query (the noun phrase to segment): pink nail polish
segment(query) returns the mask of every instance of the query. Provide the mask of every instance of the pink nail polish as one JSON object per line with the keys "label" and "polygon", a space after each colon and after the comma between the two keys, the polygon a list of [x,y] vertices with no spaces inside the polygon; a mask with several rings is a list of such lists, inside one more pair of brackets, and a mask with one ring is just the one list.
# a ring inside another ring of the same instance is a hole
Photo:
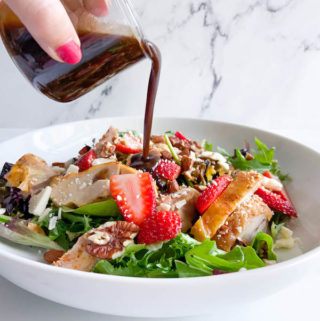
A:
{"label": "pink nail polish", "polygon": [[56,52],[60,59],[64,62],[70,64],[76,64],[81,61],[82,56],[81,49],[78,44],[75,41],[71,40],[57,49],[56,48]]}

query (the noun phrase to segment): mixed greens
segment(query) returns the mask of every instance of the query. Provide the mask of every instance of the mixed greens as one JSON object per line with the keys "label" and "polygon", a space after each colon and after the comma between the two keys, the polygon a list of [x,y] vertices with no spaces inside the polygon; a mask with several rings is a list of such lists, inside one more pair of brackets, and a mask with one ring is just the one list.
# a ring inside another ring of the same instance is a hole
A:
{"label": "mixed greens", "polygon": [[[88,271],[98,273],[122,276],[156,278],[174,278],[208,276],[258,268],[277,262],[277,257],[273,248],[287,220],[297,214],[281,182],[290,177],[283,173],[274,157],[275,148],[269,148],[255,137],[256,150],[250,148],[248,144],[242,149],[236,148],[233,155],[218,146],[215,153],[213,144],[206,141],[200,143],[191,141],[178,132],[167,131],[164,135],[151,137],[151,150],[158,155],[158,163],[151,169],[145,169],[143,174],[137,172],[131,162],[132,156],[142,149],[141,137],[134,131],[118,131],[111,127],[106,134],[91,147],[86,145],[77,156],[64,163],[54,163],[51,167],[35,155],[27,154],[15,164],[5,163],[0,178],[0,237],[16,243],[61,252],[54,264],[64,267],[63,260],[59,263],[62,253],[70,253],[78,259],[93,259]],[[202,238],[195,225],[210,212],[231,182],[236,182],[241,175],[260,182],[261,186],[254,187],[246,201],[239,202],[210,237]],[[240,234],[246,228],[248,217],[260,215],[261,222],[252,230],[250,240]],[[45,187],[50,189],[50,197],[31,206],[32,201]],[[98,195],[88,202],[89,190],[95,184],[100,187],[94,191]],[[26,167],[28,157],[32,159],[31,164],[38,163],[40,168]],[[56,192],[55,188],[62,184],[69,190]],[[27,177],[32,173],[44,173],[48,176]],[[90,175],[97,167],[101,170],[94,173],[90,182]],[[149,203],[138,203],[146,196]],[[225,177],[225,187],[218,185]],[[39,187],[31,185],[39,179]],[[128,181],[124,181],[122,174],[127,174]],[[144,211],[149,206],[150,217]],[[79,191],[78,199],[72,194]],[[78,191],[72,187],[79,183]],[[136,195],[130,189],[137,189]],[[256,210],[249,210],[256,205]],[[130,201],[141,205],[130,204]],[[160,218],[167,221],[159,222]],[[68,198],[73,200],[63,202]]]}

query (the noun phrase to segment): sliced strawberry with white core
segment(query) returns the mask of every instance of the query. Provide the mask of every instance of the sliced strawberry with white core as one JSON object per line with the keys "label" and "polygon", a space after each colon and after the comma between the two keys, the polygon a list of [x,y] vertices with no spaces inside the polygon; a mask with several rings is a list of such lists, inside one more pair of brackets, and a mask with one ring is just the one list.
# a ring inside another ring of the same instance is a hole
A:
{"label": "sliced strawberry with white core", "polygon": [[297,217],[297,213],[291,202],[287,199],[284,199],[284,194],[279,195],[268,190],[264,188],[260,188],[254,193],[257,195],[272,209],[276,211],[279,211],[285,214],[295,217]]}
{"label": "sliced strawberry with white core", "polygon": [[126,221],[133,222],[137,225],[139,225],[155,211],[155,192],[154,181],[149,173],[139,173],[135,174],[114,175],[110,178],[110,191],[119,208],[119,209]]}
{"label": "sliced strawberry with white core", "polygon": [[123,136],[118,138],[115,144],[117,150],[123,153],[128,154],[134,154],[139,153],[142,151],[143,147],[141,140],[130,132],[128,132],[123,135]]}
{"label": "sliced strawberry with white core", "polygon": [[162,160],[164,159],[160,160],[158,164],[154,170],[153,173],[158,176],[167,179],[172,180],[176,179],[180,175],[181,169],[181,167],[174,162],[169,160]]}

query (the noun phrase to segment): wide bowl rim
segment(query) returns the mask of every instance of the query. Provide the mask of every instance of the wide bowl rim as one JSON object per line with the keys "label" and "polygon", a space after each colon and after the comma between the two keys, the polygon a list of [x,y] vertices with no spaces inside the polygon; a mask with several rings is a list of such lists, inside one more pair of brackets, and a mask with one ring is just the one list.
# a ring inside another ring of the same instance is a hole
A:
{"label": "wide bowl rim", "polygon": [[[17,255],[6,251],[7,252],[0,252],[0,257],[14,261],[16,263],[27,265],[36,269],[41,269],[49,273],[57,275],[62,274],[68,276],[74,276],[81,279],[89,279],[101,282],[114,283],[122,282],[135,285],[151,286],[160,284],[164,286],[180,283],[187,285],[196,282],[204,283],[226,280],[231,280],[239,275],[239,273],[228,273],[214,276],[208,276],[185,278],[156,278],[134,277],[121,276],[92,273],[57,267],[23,257]],[[273,132],[255,127],[229,122],[203,119],[194,117],[163,117],[154,117],[154,122],[158,120],[165,121],[165,120],[192,121],[197,121],[230,126],[257,131],[263,134],[271,135],[291,143],[297,144],[300,148],[304,148],[314,153],[319,157],[320,153],[315,149],[294,140],[283,135],[274,133]],[[320,254],[320,245],[306,252],[295,257],[279,263],[262,268],[244,271],[240,273],[240,275],[250,275],[252,277],[261,273],[267,274],[271,274],[276,271],[285,270],[295,266],[303,264]],[[128,119],[143,120],[142,116],[128,116],[124,117],[108,117],[70,122],[48,126],[30,131],[1,142],[0,145],[6,143],[22,138],[27,135],[32,135],[47,129],[53,130],[68,125],[80,125],[84,123],[92,122],[115,121],[123,119]]]}

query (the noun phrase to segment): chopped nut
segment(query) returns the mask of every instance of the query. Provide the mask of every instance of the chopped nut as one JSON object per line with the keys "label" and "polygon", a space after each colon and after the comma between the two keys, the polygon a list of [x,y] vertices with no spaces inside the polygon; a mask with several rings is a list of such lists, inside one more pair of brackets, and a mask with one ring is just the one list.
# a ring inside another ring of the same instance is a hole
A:
{"label": "chopped nut", "polygon": [[165,143],[165,141],[164,137],[161,135],[157,136],[153,136],[151,137],[151,141],[155,144],[161,143]]}
{"label": "chopped nut", "polygon": [[85,237],[87,243],[85,247],[86,252],[95,257],[102,259],[115,259],[121,256],[124,252],[127,245],[131,244],[139,231],[139,227],[132,223],[127,222],[123,221],[117,221],[115,222],[108,222],[104,224],[98,228],[88,232]]}
{"label": "chopped nut", "polygon": [[56,261],[60,259],[64,253],[64,251],[60,250],[51,250],[44,253],[44,259],[48,264],[52,264]]}
{"label": "chopped nut", "polygon": [[247,160],[253,160],[254,158],[254,157],[251,153],[247,152],[245,158]]}
{"label": "chopped nut", "polygon": [[181,166],[183,171],[187,171],[191,169],[193,165],[194,162],[192,158],[189,157],[184,155],[185,156],[182,156],[181,162]]}
{"label": "chopped nut", "polygon": [[29,222],[28,225],[29,230],[30,230],[37,233],[42,235],[46,235],[43,229],[38,225],[34,223]]}
{"label": "chopped nut", "polygon": [[180,188],[179,185],[176,180],[171,180],[173,181],[168,180],[167,185],[168,194],[169,193],[173,193],[179,191]]}
{"label": "chopped nut", "polygon": [[172,154],[168,151],[164,150],[161,152],[161,155],[163,159],[172,160],[173,158]]}
{"label": "chopped nut", "polygon": [[59,162],[53,162],[52,165],[52,167],[56,167],[65,168],[65,163]]}

